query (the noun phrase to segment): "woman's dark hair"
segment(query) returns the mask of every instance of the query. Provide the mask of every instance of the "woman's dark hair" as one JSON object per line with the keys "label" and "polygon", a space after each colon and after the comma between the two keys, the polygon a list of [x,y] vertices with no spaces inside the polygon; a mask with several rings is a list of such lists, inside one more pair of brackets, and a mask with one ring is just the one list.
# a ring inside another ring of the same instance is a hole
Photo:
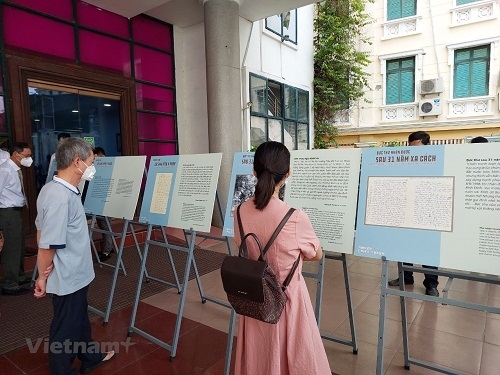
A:
{"label": "woman's dark hair", "polygon": [[254,202],[257,209],[262,210],[266,207],[274,193],[276,185],[284,178],[289,171],[290,167],[290,151],[281,143],[273,141],[269,141],[261,144],[257,149],[254,156],[253,168],[256,174],[258,180],[255,189],[255,195]]}

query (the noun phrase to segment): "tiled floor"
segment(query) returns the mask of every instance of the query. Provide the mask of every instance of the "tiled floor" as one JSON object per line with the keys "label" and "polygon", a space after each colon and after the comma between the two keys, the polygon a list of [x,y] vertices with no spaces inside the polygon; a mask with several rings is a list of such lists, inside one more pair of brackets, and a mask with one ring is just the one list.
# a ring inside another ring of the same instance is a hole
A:
{"label": "tiled floor", "polygon": [[[453,368],[467,374],[493,375],[499,373],[500,359],[500,316],[451,306],[416,300],[407,300],[407,309],[410,355],[415,358]],[[136,334],[132,335],[129,346],[119,345],[120,352],[115,360],[93,373],[97,374],[223,374],[229,316],[229,309],[209,301],[202,305],[195,281],[189,281],[177,355],[173,362],[169,361],[170,352]],[[380,262],[371,259],[348,256],[348,264],[359,354],[354,355],[350,347],[327,340],[324,343],[332,371],[342,375],[374,375],[376,367],[380,294]],[[337,337],[350,338],[350,332],[341,261],[327,260],[325,268],[321,331]],[[180,296],[172,289],[143,300],[140,304],[136,326],[166,341],[171,341]],[[387,300],[387,314],[385,334],[384,375],[409,374],[425,375],[438,373],[412,364],[409,372],[403,368],[402,330],[398,297],[389,296]],[[27,347],[0,356],[0,375],[33,374],[48,374],[47,356],[43,352],[42,348],[32,355]],[[500,286],[490,285],[454,279],[448,297],[465,301],[500,307]],[[103,328],[101,318],[93,323],[94,339],[100,342],[126,342],[131,310],[130,306],[112,314],[108,325]],[[205,294],[216,298],[225,299],[218,270],[201,277]],[[215,251],[227,252],[226,244],[211,240],[205,240],[202,246]],[[416,274],[415,284],[407,289],[423,294],[423,274]],[[315,295],[315,284],[312,279],[307,281],[313,300]],[[447,279],[441,276],[438,290],[442,291]],[[317,264],[310,264],[307,271],[313,271]],[[391,266],[391,275],[396,275],[396,267]]]}

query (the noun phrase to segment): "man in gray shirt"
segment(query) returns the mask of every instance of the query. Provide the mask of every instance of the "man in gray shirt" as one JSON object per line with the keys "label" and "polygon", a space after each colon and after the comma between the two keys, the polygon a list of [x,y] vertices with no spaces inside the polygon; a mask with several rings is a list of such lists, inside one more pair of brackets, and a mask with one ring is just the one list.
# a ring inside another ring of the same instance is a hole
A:
{"label": "man in gray shirt", "polygon": [[[106,363],[114,357],[114,351],[103,353],[95,349],[100,346],[92,340],[90,323],[87,310],[87,296],[89,284],[94,278],[94,272],[86,217],[77,185],[81,179],[91,180],[95,172],[93,164],[94,156],[90,144],[79,138],[69,138],[56,150],[56,160],[58,167],[58,175],[41,189],[37,202],[37,217],[35,223],[37,228],[39,277],[36,282],[34,295],[38,298],[44,297],[46,293],[53,293],[52,301],[54,313],[49,335],[49,364],[52,375],[65,374],[77,374],[77,370],[71,367],[76,355],[81,361],[80,373],[88,373],[99,366]],[[48,277],[43,272],[52,265],[53,269]]]}

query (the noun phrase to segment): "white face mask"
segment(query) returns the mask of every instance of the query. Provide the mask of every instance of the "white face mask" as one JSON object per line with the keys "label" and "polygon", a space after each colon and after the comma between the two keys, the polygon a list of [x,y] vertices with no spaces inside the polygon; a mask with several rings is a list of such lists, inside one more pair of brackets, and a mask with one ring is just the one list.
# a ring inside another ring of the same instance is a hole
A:
{"label": "white face mask", "polygon": [[[91,181],[93,178],[96,172],[94,165],[88,166],[82,159],[82,161],[86,166],[87,167],[85,171],[83,172],[82,173],[82,177],[80,178],[87,181]],[[80,172],[82,172],[81,171],[79,168]]]}
{"label": "white face mask", "polygon": [[26,157],[22,159],[21,158],[20,164],[25,167],[30,167],[32,165],[33,161],[32,157]]}

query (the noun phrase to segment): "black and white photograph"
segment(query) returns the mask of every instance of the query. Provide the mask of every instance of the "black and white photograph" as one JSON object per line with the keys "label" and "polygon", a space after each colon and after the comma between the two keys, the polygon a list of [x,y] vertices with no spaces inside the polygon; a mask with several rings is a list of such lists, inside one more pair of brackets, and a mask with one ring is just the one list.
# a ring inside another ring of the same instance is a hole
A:
{"label": "black and white photograph", "polygon": [[255,186],[257,182],[257,178],[251,174],[243,174],[239,175],[236,175],[231,211],[231,216],[233,216],[234,212],[238,205],[244,202],[254,195],[255,190]]}

